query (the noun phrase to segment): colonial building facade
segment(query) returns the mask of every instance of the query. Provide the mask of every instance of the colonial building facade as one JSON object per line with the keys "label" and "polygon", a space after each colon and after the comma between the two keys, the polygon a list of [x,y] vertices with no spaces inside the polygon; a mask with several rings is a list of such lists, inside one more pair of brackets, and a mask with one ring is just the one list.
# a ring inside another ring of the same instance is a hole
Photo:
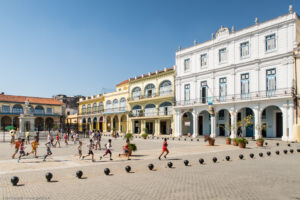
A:
{"label": "colonial building facade", "polygon": [[[293,52],[300,40],[300,23],[298,17],[291,7],[288,14],[260,23],[257,18],[254,25],[237,31],[223,26],[212,36],[211,40],[198,44],[194,41],[194,46],[183,49],[179,49],[176,53],[176,75],[175,84],[176,96],[175,117],[175,135],[178,136],[190,134],[194,136],[202,135],[238,137],[236,135],[259,138],[259,137],[282,138],[282,140],[294,140],[293,128],[294,118],[294,100],[295,76]],[[251,122],[246,126],[237,126],[249,115]]]}
{"label": "colonial building facade", "polygon": [[130,110],[129,117],[129,121],[128,125],[131,132],[135,134],[146,133],[154,135],[169,135],[173,133],[174,127],[173,113],[174,93],[174,70],[173,66],[172,68],[166,68],[160,71],[158,70],[153,73],[144,74],[141,76],[130,79],[129,86],[129,97],[128,101]]}
{"label": "colonial building facade", "polygon": [[64,122],[62,121],[63,111],[63,103],[59,101],[52,98],[44,98],[36,97],[20,96],[0,94],[0,124],[1,130],[6,130],[7,127],[12,126],[18,131],[20,127],[19,120],[20,115],[24,113],[25,105],[25,100],[28,99],[30,108],[30,112],[34,117],[34,124],[28,124],[25,130],[33,130],[29,127],[34,127],[34,131],[43,131],[61,128]]}

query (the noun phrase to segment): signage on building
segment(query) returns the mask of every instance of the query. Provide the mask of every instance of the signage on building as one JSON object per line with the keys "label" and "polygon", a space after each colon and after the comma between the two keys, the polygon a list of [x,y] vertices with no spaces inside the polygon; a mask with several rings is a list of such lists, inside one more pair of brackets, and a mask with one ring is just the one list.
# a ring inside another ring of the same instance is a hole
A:
{"label": "signage on building", "polygon": [[190,126],[190,122],[185,122],[185,126]]}

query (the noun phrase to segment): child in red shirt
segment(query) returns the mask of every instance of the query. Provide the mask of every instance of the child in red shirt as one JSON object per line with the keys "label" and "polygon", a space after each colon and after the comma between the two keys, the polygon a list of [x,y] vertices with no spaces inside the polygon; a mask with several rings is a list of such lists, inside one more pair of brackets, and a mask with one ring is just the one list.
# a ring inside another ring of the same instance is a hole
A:
{"label": "child in red shirt", "polygon": [[166,160],[166,157],[169,153],[169,151],[167,147],[168,146],[167,142],[167,138],[165,138],[163,143],[162,152],[159,157],[159,161],[160,160],[162,155],[166,152],[166,154],[164,156]]}

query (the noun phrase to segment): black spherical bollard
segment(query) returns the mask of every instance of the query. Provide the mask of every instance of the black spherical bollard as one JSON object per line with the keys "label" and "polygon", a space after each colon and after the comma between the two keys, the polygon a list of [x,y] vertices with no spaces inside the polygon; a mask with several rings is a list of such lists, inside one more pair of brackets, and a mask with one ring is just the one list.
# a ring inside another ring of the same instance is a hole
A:
{"label": "black spherical bollard", "polygon": [[13,176],[11,179],[11,184],[12,182],[13,186],[16,186],[19,181],[19,178],[17,176]]}
{"label": "black spherical bollard", "polygon": [[153,164],[149,164],[148,166],[149,170],[153,170],[154,166]]}
{"label": "black spherical bollard", "polygon": [[239,157],[241,160],[244,158],[243,154],[240,154]]}
{"label": "black spherical bollard", "polygon": [[175,138],[172,138],[173,141]]}
{"label": "black spherical bollard", "polygon": [[289,144],[286,146],[290,147],[292,145]]}
{"label": "black spherical bollard", "polygon": [[200,164],[203,164],[204,163],[204,159],[200,158],[199,161]]}
{"label": "black spherical bollard", "polygon": [[81,178],[83,174],[84,173],[80,170],[79,169],[76,173],[76,177],[80,179],[81,179]]}
{"label": "black spherical bollard", "polygon": [[190,140],[193,141],[193,139]]}
{"label": "black spherical bollard", "polygon": [[280,151],[277,150],[275,153],[278,155],[280,154]]}
{"label": "black spherical bollard", "polygon": [[212,159],[215,164],[217,162],[217,158],[216,157],[212,157],[214,158]]}
{"label": "black spherical bollard", "polygon": [[269,151],[266,153],[269,157],[271,154],[271,152]]}
{"label": "black spherical bollard", "polygon": [[287,154],[288,151],[286,149],[283,151],[285,155],[286,154]]}
{"label": "black spherical bollard", "polygon": [[263,153],[259,153],[259,156],[262,157],[263,157]]}
{"label": "black spherical bollard", "polygon": [[199,139],[196,140],[199,141]]}
{"label": "black spherical bollard", "polygon": [[128,174],[131,170],[131,167],[129,165],[125,167],[126,172],[128,172]]}
{"label": "black spherical bollard", "polygon": [[180,138],[178,138],[178,141],[180,141]]}
{"label": "black spherical bollard", "polygon": [[292,149],[290,149],[290,153],[293,153],[295,151]]}
{"label": "black spherical bollard", "polygon": [[230,161],[230,156],[226,156],[225,159],[228,161]]}
{"label": "black spherical bollard", "polygon": [[298,150],[296,151],[300,153],[300,149],[296,149]]}
{"label": "black spherical bollard", "polygon": [[190,165],[189,164],[189,161],[188,160],[184,160],[185,167],[186,166]]}
{"label": "black spherical bollard", "polygon": [[108,175],[110,174],[110,169],[109,168],[105,168],[104,171],[105,174]]}
{"label": "black spherical bollard", "polygon": [[249,158],[254,158],[254,154],[252,153],[251,152],[249,156],[251,157]]}
{"label": "black spherical bollard", "polygon": [[279,143],[276,143],[277,146],[279,146]]}
{"label": "black spherical bollard", "polygon": [[186,141],[186,138],[183,140]]}
{"label": "black spherical bollard", "polygon": [[265,143],[266,147],[268,144],[266,141]]}
{"label": "black spherical bollard", "polygon": [[47,180],[47,182],[50,182],[53,176],[54,175],[50,172],[48,172],[48,174],[47,172],[45,176]]}
{"label": "black spherical bollard", "polygon": [[172,168],[173,164],[172,162],[169,162],[168,165],[169,168]]}

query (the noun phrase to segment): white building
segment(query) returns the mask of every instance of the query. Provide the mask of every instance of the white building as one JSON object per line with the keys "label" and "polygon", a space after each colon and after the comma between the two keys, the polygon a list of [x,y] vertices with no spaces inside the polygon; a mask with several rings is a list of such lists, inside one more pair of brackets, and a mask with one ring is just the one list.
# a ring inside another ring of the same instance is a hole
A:
{"label": "white building", "polygon": [[[256,18],[254,25],[237,31],[222,26],[213,36],[211,40],[198,44],[194,41],[194,46],[183,49],[179,49],[176,53],[176,74],[175,87],[176,95],[175,118],[175,136],[181,136],[190,133],[194,136],[209,134],[213,137],[222,135],[234,138],[237,134],[249,137],[279,137],[283,140],[293,140],[294,102],[294,79],[293,50],[300,41],[300,20],[290,5],[289,13],[285,15],[260,23]],[[252,118],[252,125],[235,130],[236,124],[250,114]],[[209,103],[214,110],[214,114],[209,114]],[[267,129],[261,130],[263,124]]]}

